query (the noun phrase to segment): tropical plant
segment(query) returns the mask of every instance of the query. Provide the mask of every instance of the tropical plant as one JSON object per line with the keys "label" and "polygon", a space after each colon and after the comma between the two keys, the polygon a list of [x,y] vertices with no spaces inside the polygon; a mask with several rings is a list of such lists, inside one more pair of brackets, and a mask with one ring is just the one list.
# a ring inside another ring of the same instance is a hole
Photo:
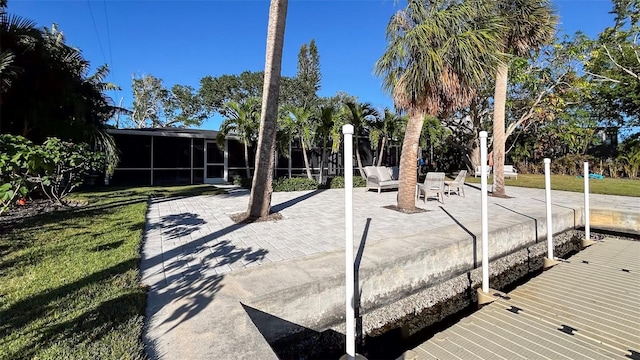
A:
{"label": "tropical plant", "polygon": [[363,132],[365,130],[368,123],[375,122],[379,115],[378,113],[370,103],[360,103],[356,101],[348,101],[345,105],[348,110],[347,117],[348,121],[354,128],[354,132],[353,136],[354,142],[354,149],[359,172],[362,178],[366,178],[364,171],[360,150],[359,141],[359,137]]}
{"label": "tropical plant", "polygon": [[3,133],[0,137],[0,215],[12,206],[18,197],[26,198],[34,186],[29,180],[38,174],[40,170],[42,161],[42,152],[40,148],[22,136],[16,136]]}
{"label": "tropical plant", "polygon": [[[498,51],[511,56],[529,57],[533,51],[548,43],[553,37],[557,20],[549,0],[500,0],[488,2],[495,4],[497,13],[504,25]],[[495,78],[495,83],[493,133],[493,194],[499,196],[505,196],[504,179],[505,139],[505,112],[509,65],[509,58],[504,58],[498,65]]]}
{"label": "tropical plant", "polygon": [[250,218],[268,217],[270,211],[272,188],[272,182],[274,171],[278,112],[278,100],[280,89],[280,80],[285,29],[288,0],[271,0],[270,6],[267,39],[262,107],[254,175],[250,198],[247,212]]}
{"label": "tropical plant", "polygon": [[377,150],[377,166],[382,166],[387,143],[390,139],[397,135],[399,129],[404,129],[405,118],[393,112],[386,107],[383,111],[383,116],[371,118],[369,122],[368,122],[369,138],[373,148]]}
{"label": "tropical plant", "polygon": [[392,94],[396,109],[406,110],[409,117],[403,143],[400,168],[398,207],[404,209],[414,209],[415,184],[417,177],[416,163],[419,139],[425,115],[430,114],[435,116],[467,105],[473,98],[478,85],[484,80],[486,71],[491,71],[497,55],[496,44],[501,26],[487,4],[476,1],[453,2],[445,0],[424,1],[418,0],[409,0],[407,7],[392,16],[387,29],[388,44],[385,52],[376,64],[376,73],[383,77],[383,87]]}
{"label": "tropical plant", "polygon": [[41,147],[42,151],[42,172],[30,180],[37,184],[45,195],[51,200],[57,203],[62,203],[62,199],[75,189],[82,185],[86,177],[91,174],[95,174],[105,168],[105,157],[103,153],[92,151],[87,143],[76,144],[69,142],[62,141],[56,138],[50,138],[45,141]]}
{"label": "tropical plant", "polygon": [[287,116],[285,117],[284,126],[286,133],[288,133],[291,139],[297,139],[301,144],[303,158],[308,179],[313,179],[307,152],[311,145],[312,141],[312,134],[314,126],[313,119],[314,114],[309,110],[303,107],[287,107],[285,111],[287,112]]}
{"label": "tropical plant", "polygon": [[218,147],[224,150],[226,137],[233,134],[238,137],[244,148],[244,160],[247,179],[251,177],[249,158],[249,151],[248,147],[256,140],[259,123],[260,113],[260,106],[259,99],[255,98],[248,98],[245,102],[238,103],[231,101],[225,104],[224,110],[228,117],[221,124],[216,140]]}

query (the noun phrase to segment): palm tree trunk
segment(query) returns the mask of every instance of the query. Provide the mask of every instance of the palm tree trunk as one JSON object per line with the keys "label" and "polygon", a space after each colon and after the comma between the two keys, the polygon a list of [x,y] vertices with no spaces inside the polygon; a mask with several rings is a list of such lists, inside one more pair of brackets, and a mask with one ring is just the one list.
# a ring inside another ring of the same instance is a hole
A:
{"label": "palm tree trunk", "polygon": [[361,158],[359,150],[359,146],[358,133],[356,129],[354,132],[354,142],[355,142],[354,146],[356,157],[359,172],[362,178],[366,179],[366,176],[363,169]]}
{"label": "palm tree trunk", "polygon": [[304,141],[301,138],[301,144],[303,156],[303,158],[305,165],[306,172],[309,179],[313,180],[313,178],[310,169],[307,153]]}
{"label": "palm tree trunk", "polygon": [[377,166],[382,166],[382,162],[384,153],[385,145],[386,145],[387,137],[385,134],[382,139],[379,154],[377,164]]}
{"label": "palm tree trunk", "polygon": [[508,75],[508,66],[505,62],[498,66],[498,70],[496,76],[496,82],[494,98],[493,140],[493,195],[505,196],[504,179],[505,143],[505,110]]}
{"label": "palm tree trunk", "polygon": [[249,218],[265,217],[269,215],[271,200],[275,158],[279,90],[286,19],[288,0],[271,0],[270,6],[266,50],[264,77],[263,96],[260,127],[258,140],[254,174],[248,209]]}
{"label": "palm tree trunk", "polygon": [[417,178],[417,171],[416,162],[418,151],[418,146],[425,115],[423,112],[416,109],[409,109],[409,119],[407,125],[401,154],[400,165],[398,200],[398,208],[406,210],[410,210],[415,208],[415,194]]}
{"label": "palm tree trunk", "polygon": [[249,163],[248,152],[248,147],[247,143],[243,143],[244,147],[244,157],[246,173],[247,178],[250,178],[251,176]]}
{"label": "palm tree trunk", "polygon": [[320,166],[319,184],[323,184],[324,180],[324,170],[327,159],[327,154],[326,139],[323,139],[322,152]]}

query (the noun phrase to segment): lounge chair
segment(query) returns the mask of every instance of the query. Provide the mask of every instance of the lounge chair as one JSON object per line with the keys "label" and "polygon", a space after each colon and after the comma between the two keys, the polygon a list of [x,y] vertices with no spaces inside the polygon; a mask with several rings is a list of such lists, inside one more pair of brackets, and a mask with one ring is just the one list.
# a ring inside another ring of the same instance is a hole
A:
{"label": "lounge chair", "polygon": [[[480,164],[478,167],[477,165],[474,173],[474,177],[478,177],[481,176],[481,169],[482,171]],[[489,165],[487,172],[488,177],[490,175],[492,171],[492,167],[490,166]]]}
{"label": "lounge chair", "polygon": [[518,175],[517,171],[514,167],[513,165],[504,165],[504,177],[509,177],[507,178],[515,177],[517,180],[517,175]]}
{"label": "lounge chair", "polygon": [[444,184],[447,190],[447,196],[450,196],[451,189],[455,189],[453,190],[458,193],[458,195],[462,194],[463,197],[465,197],[464,190],[464,184],[467,173],[467,170],[460,170],[460,171],[457,176],[453,181],[445,181]]}
{"label": "lounge chair", "polygon": [[382,189],[398,189],[399,181],[392,179],[392,169],[386,167],[366,166],[364,169],[365,175],[367,176],[366,183],[366,191],[369,191],[371,189],[377,189],[379,194]]}
{"label": "lounge chair", "polygon": [[424,200],[426,204],[427,197],[431,194],[434,194],[438,199],[438,200],[444,204],[444,185],[445,173],[441,172],[428,172],[426,176],[423,184],[417,184],[416,199],[420,198],[420,195],[424,194]]}

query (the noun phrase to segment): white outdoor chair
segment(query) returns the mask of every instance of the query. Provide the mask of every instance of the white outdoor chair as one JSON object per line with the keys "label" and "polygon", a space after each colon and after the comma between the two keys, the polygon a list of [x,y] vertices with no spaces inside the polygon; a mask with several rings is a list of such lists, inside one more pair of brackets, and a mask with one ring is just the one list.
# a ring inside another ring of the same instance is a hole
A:
{"label": "white outdoor chair", "polygon": [[444,184],[447,190],[447,195],[450,196],[451,189],[455,189],[453,190],[458,193],[458,195],[462,194],[463,197],[465,197],[464,188],[464,183],[466,178],[467,172],[467,170],[460,170],[460,171],[457,176],[453,181],[445,181]]}
{"label": "white outdoor chair", "polygon": [[424,194],[424,200],[426,204],[427,197],[431,194],[435,195],[438,199],[438,200],[444,204],[444,185],[445,173],[441,172],[428,172],[426,175],[425,180],[423,184],[417,184],[416,199],[420,198],[420,195]]}

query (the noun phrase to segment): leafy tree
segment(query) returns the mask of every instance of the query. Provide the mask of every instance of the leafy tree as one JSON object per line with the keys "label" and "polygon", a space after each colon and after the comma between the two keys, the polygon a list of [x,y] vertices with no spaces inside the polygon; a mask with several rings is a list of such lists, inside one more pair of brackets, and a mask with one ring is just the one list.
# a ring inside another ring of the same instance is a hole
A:
{"label": "leafy tree", "polygon": [[407,110],[408,120],[401,154],[398,207],[406,210],[415,208],[414,196],[417,174],[416,163],[419,139],[424,119],[426,114],[436,115],[465,107],[474,97],[475,91],[496,59],[496,46],[500,25],[485,4],[474,1],[453,2],[442,0],[429,1],[409,0],[406,8],[393,15],[387,29],[388,44],[385,52],[376,64],[376,73],[383,77],[383,86],[392,94],[396,109]]}
{"label": "leafy tree", "polygon": [[[504,24],[504,28],[499,46],[499,51],[505,54],[522,57],[528,57],[535,50],[548,43],[554,34],[557,18],[552,9],[549,0],[499,0],[495,3],[499,16]],[[509,59],[505,59],[499,63],[495,78],[494,112],[493,129],[493,194],[499,196],[505,196],[504,179],[505,139],[505,112],[509,65]]]}
{"label": "leafy tree", "polygon": [[200,98],[192,87],[180,85],[173,85],[169,91],[164,85],[162,80],[151,75],[145,75],[138,78],[134,77],[132,87],[134,99],[131,120],[134,126],[138,128],[151,127],[179,127],[200,126],[204,120],[208,117],[207,113]]}
{"label": "leafy tree", "polygon": [[228,116],[222,123],[216,140],[219,147],[224,149],[226,136],[233,135],[237,135],[244,146],[244,155],[246,174],[247,179],[251,177],[248,150],[249,145],[256,140],[260,116],[260,106],[258,98],[248,98],[245,102],[239,103],[231,101],[226,104],[224,112]]}
{"label": "leafy tree", "polygon": [[35,143],[40,143],[48,137],[57,137],[64,140],[90,143],[92,148],[108,152],[112,164],[117,160],[117,153],[111,136],[106,133],[106,123],[116,111],[121,111],[104,92],[118,87],[104,81],[109,71],[106,65],[98,67],[95,74],[89,75],[90,63],[83,58],[80,50],[66,44],[64,35],[54,23],[50,28],[36,29],[34,22],[7,13],[0,5],[0,75],[2,79],[0,87],[0,132],[25,136]]}
{"label": "leafy tree", "polygon": [[269,21],[267,37],[266,55],[261,117],[254,175],[248,209],[249,218],[265,217],[269,215],[270,209],[275,158],[278,109],[278,101],[280,89],[280,79],[285,26],[288,0],[271,0],[269,15]]}
{"label": "leafy tree", "polygon": [[640,6],[638,0],[613,0],[613,14],[615,14],[615,21],[613,26],[605,28],[594,41],[583,39],[588,48],[587,55],[584,61],[584,67],[589,80],[595,84],[594,93],[590,100],[591,106],[598,114],[601,120],[631,127],[640,125]]}
{"label": "leafy tree", "polygon": [[0,215],[8,209],[14,204],[18,197],[26,197],[33,188],[33,184],[30,183],[30,179],[37,175],[41,169],[42,158],[43,156],[41,149],[30,141],[23,137],[6,134],[0,134]]}
{"label": "leafy tree", "polygon": [[[245,71],[237,75],[230,75],[226,74],[218,77],[206,76],[201,79],[198,94],[198,98],[208,113],[218,113],[224,116],[224,104],[230,101],[234,101],[239,103],[244,101],[250,97],[256,97],[261,98],[264,85],[264,72],[255,72]],[[294,106],[301,104],[302,94],[302,88],[298,79],[282,76],[281,79],[281,89],[279,97],[279,103]]]}
{"label": "leafy tree", "polygon": [[321,78],[319,56],[317,47],[313,38],[309,44],[303,44],[300,49],[298,57],[298,66],[296,78],[300,87],[301,96],[299,106],[309,109],[317,103],[318,99],[317,93],[321,87]]}

